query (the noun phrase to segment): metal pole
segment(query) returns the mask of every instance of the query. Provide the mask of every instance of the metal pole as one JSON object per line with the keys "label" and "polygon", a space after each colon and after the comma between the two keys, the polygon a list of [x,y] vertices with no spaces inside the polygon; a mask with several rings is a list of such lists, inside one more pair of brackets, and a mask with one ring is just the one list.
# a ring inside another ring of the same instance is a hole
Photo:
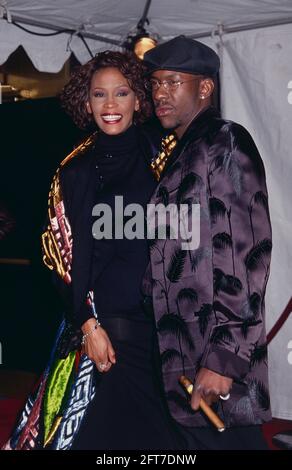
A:
{"label": "metal pole", "polygon": [[142,16],[137,25],[137,29],[141,29],[141,31],[144,27],[145,22],[147,21],[147,17],[148,13],[151,3],[152,0],[146,0],[146,2]]}
{"label": "metal pole", "polygon": [[[292,17],[288,17],[288,18],[257,23],[249,25],[245,25],[236,27],[224,27],[224,24],[222,25],[224,34],[227,33],[231,33],[251,30],[283,25],[292,23]],[[213,34],[218,35],[219,35],[219,26],[218,29],[212,32],[213,31],[207,31],[199,33],[192,35],[188,36],[194,39],[209,37]]]}

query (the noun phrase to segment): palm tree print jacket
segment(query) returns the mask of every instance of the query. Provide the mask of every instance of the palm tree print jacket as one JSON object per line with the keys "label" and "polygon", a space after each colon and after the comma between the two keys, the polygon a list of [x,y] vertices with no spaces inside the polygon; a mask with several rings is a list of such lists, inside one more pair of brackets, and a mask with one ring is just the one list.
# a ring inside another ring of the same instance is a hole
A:
{"label": "palm tree print jacket", "polygon": [[234,379],[230,400],[216,403],[215,409],[228,426],[259,424],[270,419],[264,298],[268,278],[272,244],[268,200],[263,163],[254,142],[246,129],[236,123],[221,119],[216,110],[210,107],[201,112],[191,124],[171,155],[157,188],[151,199],[150,204],[200,204],[200,243],[198,248],[193,250],[183,250],[180,236],[176,239],[155,239],[151,245],[151,261],[143,281],[143,288],[146,295],[152,295],[161,358],[164,387],[171,413],[176,420],[186,426],[209,426],[209,422],[200,411],[193,413],[186,394],[179,384],[178,379],[183,373],[193,381],[200,367],[204,367]]}

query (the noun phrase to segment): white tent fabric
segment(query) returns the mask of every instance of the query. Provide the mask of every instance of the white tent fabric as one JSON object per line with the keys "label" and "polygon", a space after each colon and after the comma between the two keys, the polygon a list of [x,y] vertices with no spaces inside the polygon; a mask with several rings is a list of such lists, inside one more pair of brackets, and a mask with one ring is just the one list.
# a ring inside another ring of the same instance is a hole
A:
{"label": "white tent fabric", "polygon": [[[292,21],[292,9],[291,0],[209,0],[152,0],[148,16],[150,22],[149,31],[159,34],[163,40],[179,34],[193,35],[211,31],[217,28],[217,24],[222,24],[224,28],[241,28],[247,26],[254,26],[268,22]],[[51,25],[61,29],[70,29],[94,36],[112,39],[119,43],[123,41],[129,32],[135,28],[144,10],[145,0],[0,0],[0,18],[1,12],[19,23],[26,22],[25,26],[29,29],[28,23],[38,25]],[[8,56],[18,45],[22,44],[32,61],[40,71],[51,72],[58,72],[68,57],[68,49],[67,44],[71,34],[43,38],[31,35],[21,30],[16,31],[16,27],[11,24],[7,24],[6,20],[0,20],[0,63],[4,62]],[[84,62],[90,58],[88,52],[80,40],[75,37],[70,47],[80,61]],[[89,45],[93,53],[106,48],[115,47],[98,40],[90,41]],[[47,47],[40,47],[47,42]]]}
{"label": "white tent fabric", "polygon": [[[292,88],[292,24],[267,29],[231,34],[223,38],[224,43],[221,81],[222,85],[222,108],[223,115],[244,125],[252,134],[263,158],[266,170],[273,234],[273,248],[271,273],[266,296],[267,318],[267,330],[269,331],[290,300],[292,294],[291,279],[292,257],[291,243],[292,225],[291,185],[292,165],[292,135],[291,131],[292,115],[292,101],[289,95],[290,91],[288,87]],[[270,374],[270,386],[272,401],[273,417],[292,419],[292,361],[289,353],[292,349],[292,314],[269,346]]]}
{"label": "white tent fabric", "polygon": [[[248,128],[255,140],[265,163],[270,203],[274,245],[270,280],[268,285],[266,301],[268,332],[276,321],[292,295],[291,280],[292,254],[291,250],[292,220],[292,188],[290,180],[292,173],[292,135],[291,131],[292,111],[292,0],[177,0],[153,0],[148,15],[150,22],[149,31],[159,34],[163,40],[179,34],[208,36],[201,40],[216,49],[218,45],[222,61],[221,78],[222,95],[221,100],[224,117],[235,120]],[[120,44],[135,27],[143,12],[146,0],[0,0],[0,19],[2,13],[32,30],[44,33],[51,31],[49,25],[54,29],[70,29],[83,32],[92,53],[119,46],[103,42],[102,37]],[[65,33],[48,37],[34,36],[21,30],[4,19],[0,20],[0,63],[5,62],[8,56],[21,44],[38,70],[50,72],[59,72],[72,50],[82,64],[91,57],[78,36]],[[270,376],[273,416],[292,420],[292,314],[269,347]],[[223,32],[232,28],[246,31],[223,34],[221,43],[217,36],[211,35],[218,27],[218,23],[223,26]],[[263,26],[282,24],[282,26]]]}

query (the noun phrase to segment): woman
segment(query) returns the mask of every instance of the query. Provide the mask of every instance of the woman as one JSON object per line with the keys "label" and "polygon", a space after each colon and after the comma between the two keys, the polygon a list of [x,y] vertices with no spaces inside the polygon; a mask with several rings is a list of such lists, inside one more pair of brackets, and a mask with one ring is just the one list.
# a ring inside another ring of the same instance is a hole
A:
{"label": "woman", "polygon": [[[101,205],[110,209],[113,219],[119,217],[116,211],[116,196],[122,197],[124,206],[134,203],[145,207],[156,183],[149,169],[149,163],[154,151],[153,142],[139,125],[151,115],[151,105],[146,93],[143,65],[134,56],[117,52],[107,51],[99,54],[75,73],[62,94],[63,105],[78,126],[85,128],[93,125],[98,129],[63,161],[54,178],[49,196],[49,224],[43,236],[44,262],[53,271],[56,283],[63,295],[66,305],[66,319],[61,327],[54,352],[35,397],[28,402],[18,427],[7,447],[15,449],[45,448],[58,449],[176,449],[176,438],[160,392],[160,381],[155,369],[156,338],[152,320],[143,309],[140,285],[148,260],[147,239],[102,238],[102,230],[97,231],[93,215]],[[128,219],[124,218],[119,224],[125,224]]]}

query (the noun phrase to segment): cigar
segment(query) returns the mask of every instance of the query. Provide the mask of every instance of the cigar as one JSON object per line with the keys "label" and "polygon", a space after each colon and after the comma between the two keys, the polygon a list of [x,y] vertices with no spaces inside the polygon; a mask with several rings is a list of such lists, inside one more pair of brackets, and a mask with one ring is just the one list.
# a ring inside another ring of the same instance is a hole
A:
{"label": "cigar", "polygon": [[[223,422],[207,403],[205,401],[202,397],[200,400],[199,406],[201,410],[202,410],[219,432],[223,432],[225,429],[225,425]],[[181,376],[179,380],[180,384],[185,388],[189,395],[191,395],[193,391],[193,383],[185,376]]]}

